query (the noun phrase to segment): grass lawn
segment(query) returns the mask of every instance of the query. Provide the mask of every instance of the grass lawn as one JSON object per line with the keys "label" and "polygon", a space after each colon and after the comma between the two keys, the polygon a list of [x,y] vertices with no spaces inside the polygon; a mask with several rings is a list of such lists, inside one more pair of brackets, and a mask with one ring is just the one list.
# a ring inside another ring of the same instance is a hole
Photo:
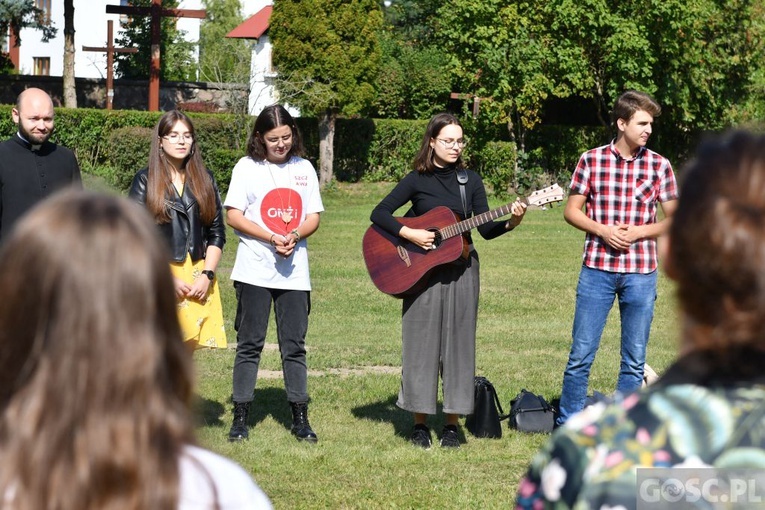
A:
{"label": "grass lawn", "polygon": [[[300,444],[288,433],[291,419],[280,374],[280,360],[272,324],[250,416],[251,438],[242,444],[227,443],[226,436],[231,420],[231,377],[236,341],[233,326],[235,299],[229,277],[238,241],[231,231],[219,272],[230,349],[197,351],[194,355],[198,373],[199,417],[198,438],[201,444],[243,464],[279,508],[500,508],[513,504],[517,483],[532,456],[547,436],[518,433],[505,428],[502,439],[475,439],[463,428],[460,433],[466,441],[458,451],[420,450],[408,444],[412,416],[394,407],[400,381],[400,301],[378,292],[365,272],[360,243],[372,208],[390,188],[390,184],[340,184],[322,193],[325,207],[320,229],[309,241],[313,291],[308,340],[310,420],[320,439],[317,445]],[[575,295],[584,234],[565,224],[560,205],[547,210],[530,210],[520,228],[490,242],[474,236],[481,261],[482,285],[478,327],[477,374],[486,376],[494,384],[507,411],[510,399],[524,387],[553,400],[559,397],[563,369],[567,359]],[[673,360],[678,330],[672,284],[662,274],[647,362],[660,374]],[[619,360],[618,313],[614,308],[609,319],[590,379],[590,389],[610,394],[615,388]],[[444,425],[440,416],[430,422],[436,432]]]}

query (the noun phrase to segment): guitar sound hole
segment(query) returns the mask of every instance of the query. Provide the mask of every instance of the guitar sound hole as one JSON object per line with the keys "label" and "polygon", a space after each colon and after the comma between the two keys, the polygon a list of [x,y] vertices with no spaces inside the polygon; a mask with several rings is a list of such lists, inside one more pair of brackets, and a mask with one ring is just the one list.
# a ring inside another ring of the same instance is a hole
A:
{"label": "guitar sound hole", "polygon": [[442,237],[440,232],[438,231],[434,231],[435,235],[433,243],[434,249],[439,247],[442,242]]}

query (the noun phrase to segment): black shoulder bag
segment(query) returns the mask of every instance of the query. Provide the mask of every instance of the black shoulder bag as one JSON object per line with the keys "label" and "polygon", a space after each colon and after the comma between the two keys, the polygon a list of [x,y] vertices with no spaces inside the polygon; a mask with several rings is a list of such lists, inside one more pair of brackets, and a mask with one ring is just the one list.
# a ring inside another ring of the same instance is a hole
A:
{"label": "black shoulder bag", "polygon": [[509,426],[523,432],[534,432],[551,433],[554,427],[555,415],[555,410],[543,397],[523,389],[511,402],[511,406]]}
{"label": "black shoulder bag", "polygon": [[477,376],[474,379],[475,402],[473,414],[467,416],[465,424],[467,429],[476,437],[487,438],[501,438],[502,434],[501,419],[505,419],[499,415],[503,414],[502,408],[494,386],[485,377]]}

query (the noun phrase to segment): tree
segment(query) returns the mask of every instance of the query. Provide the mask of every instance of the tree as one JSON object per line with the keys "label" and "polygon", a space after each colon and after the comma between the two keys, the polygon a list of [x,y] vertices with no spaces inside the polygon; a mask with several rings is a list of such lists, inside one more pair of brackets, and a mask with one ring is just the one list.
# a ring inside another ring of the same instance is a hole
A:
{"label": "tree", "polygon": [[377,35],[382,25],[382,13],[376,0],[281,0],[275,3],[270,22],[270,35],[273,42],[273,62],[279,75],[275,84],[282,100],[299,108],[302,114],[319,116],[320,149],[319,176],[322,186],[333,179],[333,142],[335,121],[338,115],[352,116],[365,114],[370,108],[376,96],[376,86],[381,57]]}
{"label": "tree", "polygon": [[207,19],[202,22],[200,30],[200,55],[199,59],[200,77],[203,81],[226,83],[248,83],[250,75],[251,50],[248,43],[239,39],[226,38],[226,34],[243,22],[239,0],[205,0],[204,5],[207,12]]}
{"label": "tree", "polygon": [[437,112],[444,111],[448,103],[452,86],[452,74],[448,66],[448,61],[442,51],[433,46],[417,47],[409,42],[398,39],[390,32],[383,32],[380,36],[380,45],[382,53],[381,70],[378,81],[378,95],[372,110],[373,116],[383,118],[418,119],[428,118]]}
{"label": "tree", "polygon": [[75,68],[74,64],[75,56],[75,40],[74,17],[74,9],[73,0],[64,0],[64,50],[63,81],[63,92],[64,106],[68,108],[77,108],[77,103],[75,77]]}
{"label": "tree", "polygon": [[437,10],[442,2],[437,0],[390,0],[382,2],[385,24],[396,34],[399,39],[418,47],[427,46],[431,43],[437,20]]}
{"label": "tree", "polygon": [[16,45],[21,44],[20,32],[22,28],[30,28],[42,31],[42,40],[46,42],[56,36],[57,30],[48,18],[46,19],[43,12],[35,6],[34,0],[0,0],[0,42],[4,41],[9,31],[16,35]]}
{"label": "tree", "polygon": [[431,0],[398,0],[383,7],[385,24],[379,35],[382,56],[378,87],[378,95],[372,114],[377,117],[415,119],[428,118],[437,112],[445,110],[452,90],[452,74],[447,55],[433,43],[432,32],[438,3]]}
{"label": "tree", "polygon": [[481,98],[480,109],[480,121],[484,123],[503,123],[507,125],[509,134],[517,143],[519,152],[523,153],[526,133],[540,122],[540,115],[546,100],[555,90],[555,81],[545,72],[549,56],[543,27],[536,5],[543,3],[532,0],[511,2],[503,0],[487,0],[479,3],[469,0],[454,0],[439,7],[436,35],[439,45],[450,58],[459,92]]}
{"label": "tree", "polygon": [[[176,24],[177,19],[170,17],[161,17],[161,40],[160,45],[161,59],[160,79],[164,81],[182,81],[197,80],[196,67],[192,56],[194,45],[184,39],[185,32],[177,29]],[[117,46],[138,48],[139,52],[131,54],[124,53],[115,55],[115,61],[117,65],[117,75],[123,78],[146,78],[150,75],[151,55],[151,41],[150,16],[135,16],[128,19],[126,23],[122,23],[123,33],[116,41]],[[131,0],[131,5],[138,7],[151,7],[151,0]],[[162,8],[178,8],[179,0],[162,0]]]}
{"label": "tree", "polygon": [[[638,0],[631,2],[612,0],[551,0],[546,2],[490,0],[453,0],[439,8],[433,37],[451,58],[460,91],[489,99],[481,102],[480,121],[507,122],[523,161],[524,135],[541,121],[541,114],[551,99],[576,97],[590,100],[602,125],[609,125],[609,111],[616,97],[627,88],[636,88],[654,95],[665,108],[657,127],[668,126],[661,135],[662,148],[691,144],[687,134],[707,129],[719,129],[758,110],[764,100],[748,101],[752,93],[763,95],[762,63],[765,40],[762,0]],[[674,137],[663,136],[671,131]]]}
{"label": "tree", "polygon": [[663,146],[676,150],[679,145],[691,145],[688,134],[710,129],[720,129],[734,122],[752,90],[763,59],[763,2],[732,0],[644,0],[629,3],[599,0],[554,0],[542,4],[553,58],[549,60],[550,75],[566,93],[592,99],[603,125],[609,124],[608,112],[613,102],[625,89],[636,88],[653,94],[664,107],[659,123],[666,127]]}

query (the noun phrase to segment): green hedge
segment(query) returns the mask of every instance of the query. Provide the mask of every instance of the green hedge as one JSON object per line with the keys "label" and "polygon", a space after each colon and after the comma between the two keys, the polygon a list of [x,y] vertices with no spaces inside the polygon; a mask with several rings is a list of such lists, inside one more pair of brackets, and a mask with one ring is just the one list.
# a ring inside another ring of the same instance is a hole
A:
{"label": "green hedge", "polygon": [[137,126],[118,127],[108,134],[103,153],[110,173],[100,175],[119,190],[127,190],[135,174],[147,165],[153,128]]}
{"label": "green hedge", "polygon": [[[163,112],[151,112],[124,110],[71,109],[57,108],[55,132],[52,140],[73,150],[84,172],[92,173],[103,178],[111,185],[123,191],[127,190],[134,174],[147,164],[152,129]],[[189,115],[193,120],[197,136],[197,142],[207,166],[212,170],[224,191],[228,186],[231,169],[243,152],[250,126],[250,119],[227,114],[201,114],[193,113]],[[14,134],[17,130],[11,119],[11,105],[1,105],[0,110],[0,135],[4,139]]]}
{"label": "green hedge", "polygon": [[493,192],[496,196],[505,196],[511,188],[516,188],[515,178],[516,148],[514,143],[502,141],[486,143],[477,155],[477,160],[480,161],[480,167],[477,168],[484,182]]}
{"label": "green hedge", "polygon": [[[114,187],[123,191],[128,189],[135,173],[147,165],[153,128],[141,127],[122,127],[114,130],[107,138],[103,153],[107,163],[93,172],[103,178]],[[221,192],[225,194],[227,191],[232,169],[243,153],[238,150],[218,147],[213,138],[208,136],[204,137],[200,136],[198,143],[206,166],[213,172]],[[196,130],[201,135],[202,131]]]}
{"label": "green hedge", "polygon": [[543,173],[553,181],[562,185],[568,181],[582,153],[589,149],[607,144],[611,139],[607,128],[588,126],[539,126],[528,135],[526,144],[527,148],[525,166],[529,175],[538,175]]}
{"label": "green hedge", "polygon": [[[478,136],[472,137],[464,156],[469,166],[481,174],[488,187],[499,196],[516,190],[522,192],[553,181],[563,184],[568,180],[580,154],[585,150],[608,141],[608,135],[603,129],[560,126],[542,126],[529,134],[526,144],[527,150],[518,161],[515,144],[505,141],[484,141]],[[123,191],[127,189],[135,172],[146,165],[151,132],[162,112],[57,108],[56,113],[56,129],[53,140],[75,151],[83,171],[104,177],[109,184]],[[411,170],[413,159],[420,145],[427,122],[384,119],[337,119],[334,143],[334,173],[337,180],[347,182],[397,181]],[[197,133],[197,143],[206,164],[214,173],[222,192],[226,192],[233,166],[245,153],[246,143],[254,118],[223,114],[190,113]],[[303,136],[308,158],[318,170],[319,139],[317,119],[300,117],[296,121]],[[15,134],[16,128],[11,119],[11,105],[0,105],[0,137],[5,138]]]}
{"label": "green hedge", "polygon": [[383,181],[398,181],[412,169],[412,163],[418,150],[428,121],[417,121],[366,119],[338,119],[336,124],[335,145],[335,159],[333,168],[338,180],[355,182],[360,181],[378,182]]}

